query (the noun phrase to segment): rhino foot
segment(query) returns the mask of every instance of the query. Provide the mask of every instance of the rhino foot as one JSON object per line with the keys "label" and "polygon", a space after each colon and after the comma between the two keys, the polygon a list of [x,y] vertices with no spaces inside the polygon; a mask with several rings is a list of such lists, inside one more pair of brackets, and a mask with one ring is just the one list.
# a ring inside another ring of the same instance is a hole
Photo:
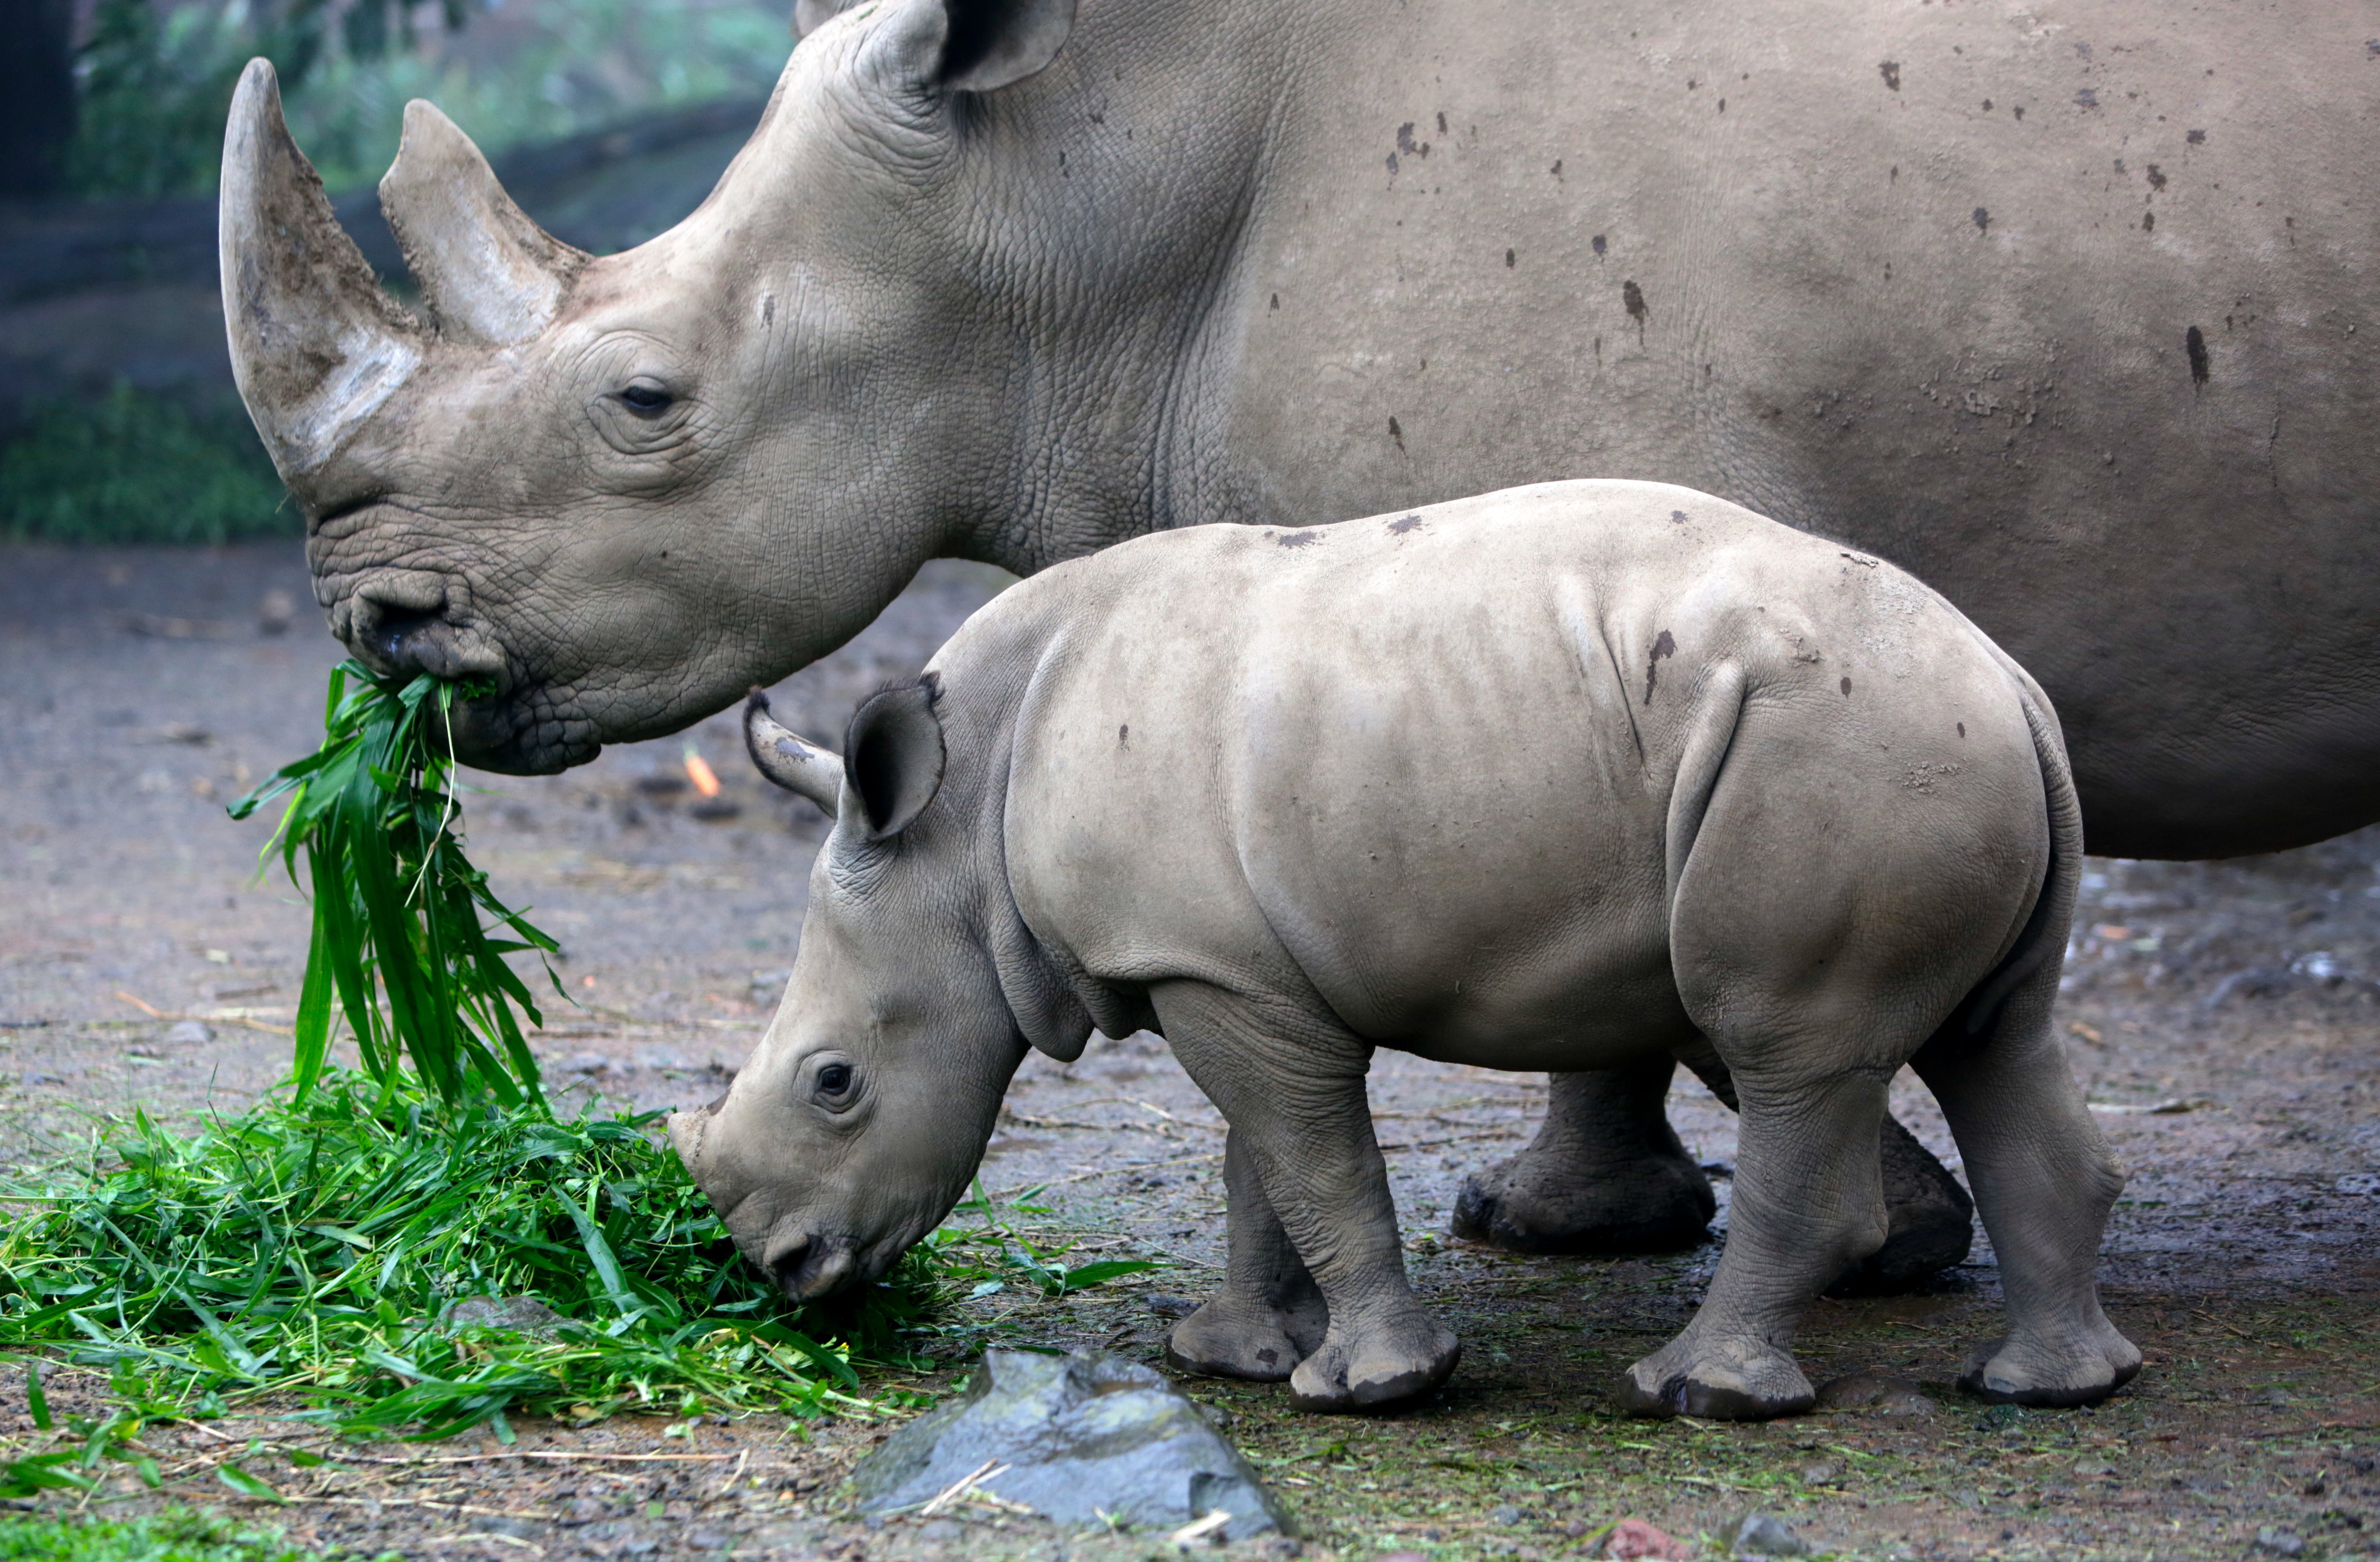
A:
{"label": "rhino foot", "polygon": [[1836,1297],[1900,1294],[1919,1287],[1936,1274],[1962,1263],[1973,1248],[1973,1203],[1966,1190],[1906,1129],[1888,1115],[1881,1125],[1879,1150],[1889,1233],[1884,1246],[1838,1276],[1826,1294]]}
{"label": "rhino foot", "polygon": [[1320,1343],[1328,1329],[1328,1311],[1318,1291],[1299,1305],[1284,1308],[1227,1290],[1213,1298],[1178,1324],[1169,1336],[1164,1356],[1172,1367],[1197,1374],[1268,1382],[1287,1381],[1297,1365]]}
{"label": "rhino foot", "polygon": [[2143,1362],[2142,1352],[2103,1318],[2070,1340],[2053,1341],[2011,1335],[1977,1350],[1958,1380],[1960,1389],[1991,1402],[2043,1408],[2070,1408],[2100,1402],[2136,1375]]}
{"label": "rhino foot", "polygon": [[1435,1389],[1451,1374],[1462,1357],[1460,1340],[1419,1312],[1404,1315],[1390,1325],[1368,1329],[1349,1338],[1329,1337],[1291,1373],[1292,1404],[1296,1409],[1322,1413],[1345,1413],[1389,1407]]}
{"label": "rhino foot", "polygon": [[1632,1367],[1622,1378],[1617,1397],[1621,1409],[1631,1415],[1658,1418],[1683,1415],[1714,1420],[1763,1420],[1804,1412],[1814,1407],[1815,1395],[1805,1376],[1787,1354],[1763,1340],[1697,1341],[1685,1335]]}
{"label": "rhino foot", "polygon": [[1704,1240],[1718,1204],[1706,1175],[1685,1155],[1651,1152],[1625,1167],[1597,1166],[1590,1172],[1534,1147],[1469,1176],[1459,1194],[1451,1223],[1455,1236],[1511,1251],[1536,1253],[1585,1253],[1665,1251],[1693,1247]]}

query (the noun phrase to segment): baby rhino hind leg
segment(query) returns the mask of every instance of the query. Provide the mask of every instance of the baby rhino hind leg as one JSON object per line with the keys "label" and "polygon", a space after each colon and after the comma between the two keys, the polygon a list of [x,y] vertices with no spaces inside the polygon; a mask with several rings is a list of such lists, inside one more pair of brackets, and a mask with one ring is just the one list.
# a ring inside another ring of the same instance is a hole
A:
{"label": "baby rhino hind leg", "polygon": [[1630,1370],[1621,1397],[1636,1413],[1758,1418],[1804,1410],[1814,1395],[1788,1349],[1803,1312],[1823,1287],[1885,1241],[1888,1220],[1877,1152],[1888,1081],[1994,968],[2029,909],[2049,843],[2030,750],[1988,752],[1979,732],[1958,787],[1916,793],[1873,763],[1874,732],[1852,724],[1746,711],[1677,876],[1671,909],[1671,954],[1683,1006],[1730,1071],[1740,1103],[1742,1136],[1727,1245],[1705,1303],[1679,1338]]}

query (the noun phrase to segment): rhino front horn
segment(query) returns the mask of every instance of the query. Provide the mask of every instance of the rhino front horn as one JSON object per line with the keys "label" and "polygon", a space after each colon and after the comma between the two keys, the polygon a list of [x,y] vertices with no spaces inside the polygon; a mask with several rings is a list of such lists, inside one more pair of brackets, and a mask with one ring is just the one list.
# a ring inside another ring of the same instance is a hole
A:
{"label": "rhino front horn", "polygon": [[587,254],[550,237],[509,198],[477,146],[434,105],[418,98],[407,104],[399,154],[379,187],[382,209],[441,336],[492,346],[510,345],[534,336],[551,323]]}
{"label": "rhino front horn", "polygon": [[770,702],[765,692],[755,687],[747,699],[744,723],[747,750],[758,769],[772,783],[808,799],[831,816],[837,813],[844,771],[843,760],[828,749],[810,743],[770,716]]}
{"label": "rhino front horn", "polygon": [[372,269],[338,223],[317,174],[288,134],[271,63],[257,57],[241,75],[228,119],[220,188],[220,267],[225,313],[236,381],[253,421],[285,482],[327,461],[350,432],[402,384],[421,361],[421,332],[414,317],[381,288]]}

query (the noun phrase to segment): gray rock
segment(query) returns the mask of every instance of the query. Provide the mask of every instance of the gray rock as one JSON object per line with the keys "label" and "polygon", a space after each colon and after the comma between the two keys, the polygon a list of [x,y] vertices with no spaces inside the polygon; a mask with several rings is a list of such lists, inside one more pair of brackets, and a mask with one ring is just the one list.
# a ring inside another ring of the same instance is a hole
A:
{"label": "gray rock", "polygon": [[1522,1523],[1525,1516],[1520,1507],[1510,1505],[1503,1505],[1491,1509],[1490,1519],[1499,1525],[1512,1526]]}
{"label": "gray rock", "polygon": [[2307,1548],[2303,1539],[2292,1531],[2272,1528],[2259,1529],[2252,1549],[2262,1555],[2295,1557],[2303,1556]]}
{"label": "gray rock", "polygon": [[565,1317],[533,1297],[495,1298],[483,1296],[461,1299],[453,1303],[443,1315],[442,1322],[450,1327],[471,1326],[500,1329],[538,1336],[550,1336]]}
{"label": "gray rock", "polygon": [[1149,1292],[1144,1298],[1144,1303],[1151,1312],[1168,1319],[1185,1318],[1197,1310],[1199,1303],[1190,1299],[1168,1293]]}
{"label": "gray rock", "polygon": [[1237,1540],[1289,1528],[1253,1470],[1195,1404],[1151,1369],[1112,1355],[1082,1353],[1059,1357],[1017,1350],[988,1349],[965,1395],[898,1431],[853,1471],[861,1511],[878,1513],[922,1507],[981,1470],[973,1489],[1068,1524],[1123,1523],[1171,1530],[1221,1507],[1232,1515],[1220,1539]]}
{"label": "gray rock", "polygon": [[1807,1556],[1810,1552],[1810,1546],[1781,1520],[1767,1513],[1756,1511],[1744,1516],[1732,1536],[1730,1549],[1731,1557],[1777,1557]]}
{"label": "gray rock", "polygon": [[168,1029],[164,1038],[166,1043],[173,1044],[204,1044],[213,1041],[213,1032],[209,1026],[196,1019],[183,1019]]}
{"label": "gray rock", "polygon": [[1930,1414],[1937,1408],[1915,1382],[1857,1372],[1830,1381],[1815,1390],[1817,1407],[1822,1409],[1860,1410],[1867,1414],[1921,1416]]}

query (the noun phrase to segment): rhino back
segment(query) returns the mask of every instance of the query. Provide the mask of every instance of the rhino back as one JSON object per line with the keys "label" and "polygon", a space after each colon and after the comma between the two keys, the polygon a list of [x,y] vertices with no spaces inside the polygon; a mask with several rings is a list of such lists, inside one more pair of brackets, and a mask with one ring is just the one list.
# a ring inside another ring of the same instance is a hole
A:
{"label": "rhino back", "polygon": [[[1008,874],[1026,925],[1091,980],[1127,989],[1179,976],[1323,1004],[1375,1041],[1500,1067],[1581,1067],[1581,1048],[1622,1053],[1686,1022],[1670,972],[1667,844],[1680,758],[1716,702],[1757,704],[1822,736],[1812,754],[1857,754],[1858,785],[1894,798],[1920,775],[1930,816],[1956,792],[2034,764],[2013,681],[1956,611],[1900,572],[1702,495],[1658,484],[1555,484],[1318,529],[1208,527],[1139,540],[1016,587],[1001,603],[1004,624],[1038,623],[1040,657],[1017,706],[1005,808]],[[945,653],[955,691],[972,657],[973,624]]]}
{"label": "rhino back", "polygon": [[1364,10],[1305,66],[1212,348],[1196,358],[1212,433],[1196,518],[1231,494],[1255,517],[1356,515],[1553,477],[1623,475],[1682,482],[1879,553],[1940,587],[2031,667],[2067,710],[2097,849],[2210,851],[2310,837],[2370,818],[2380,745],[2372,581],[2380,571],[2380,380],[2370,359],[2380,222],[2361,187],[2380,137],[2380,64],[2363,5],[2180,9],[2146,2],[1921,7],[1874,0],[1690,7],[1508,2]]}

